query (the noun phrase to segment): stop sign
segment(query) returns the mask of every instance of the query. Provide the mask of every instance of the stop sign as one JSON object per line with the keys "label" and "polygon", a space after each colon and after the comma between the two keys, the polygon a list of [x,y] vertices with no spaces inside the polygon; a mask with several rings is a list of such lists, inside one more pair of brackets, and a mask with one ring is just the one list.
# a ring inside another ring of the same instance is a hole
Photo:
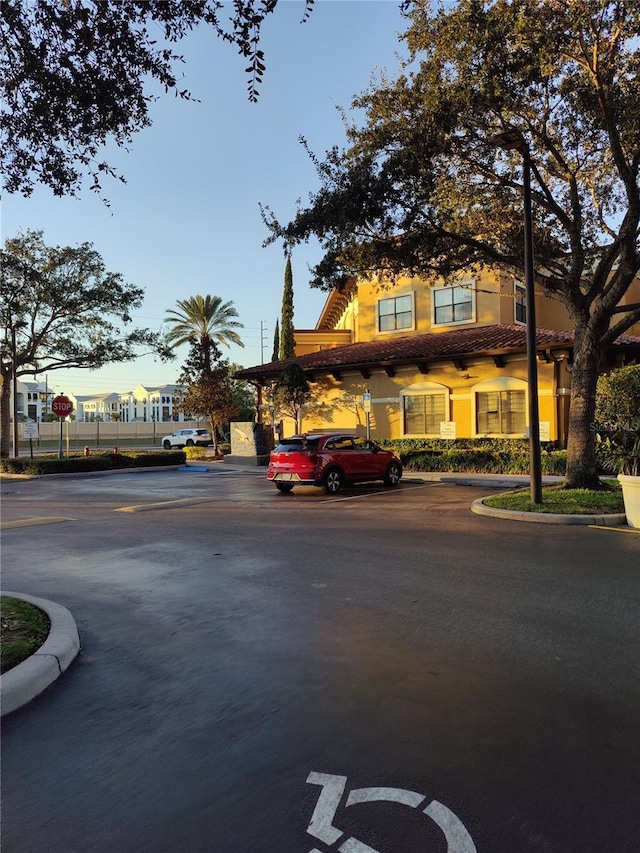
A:
{"label": "stop sign", "polygon": [[51,403],[51,409],[54,414],[59,417],[62,418],[66,417],[72,413],[73,409],[73,404],[69,398],[65,396],[56,396]]}

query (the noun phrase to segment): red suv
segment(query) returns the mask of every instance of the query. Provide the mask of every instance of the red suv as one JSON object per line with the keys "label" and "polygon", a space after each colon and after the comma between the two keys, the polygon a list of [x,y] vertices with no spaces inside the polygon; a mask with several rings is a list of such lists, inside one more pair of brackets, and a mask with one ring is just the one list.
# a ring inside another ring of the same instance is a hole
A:
{"label": "red suv", "polygon": [[271,453],[266,477],[282,492],[290,492],[295,485],[310,485],[323,486],[328,493],[336,494],[345,482],[355,482],[382,480],[389,486],[397,486],[402,476],[402,464],[397,454],[390,450],[383,449],[371,441],[356,435],[342,434],[318,434],[314,433],[283,439]]}

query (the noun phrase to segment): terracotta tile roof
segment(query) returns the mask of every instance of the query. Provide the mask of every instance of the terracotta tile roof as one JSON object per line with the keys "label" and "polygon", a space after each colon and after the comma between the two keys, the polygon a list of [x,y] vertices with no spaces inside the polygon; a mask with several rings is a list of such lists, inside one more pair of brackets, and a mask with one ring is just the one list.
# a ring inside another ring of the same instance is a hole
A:
{"label": "terracotta tile roof", "polygon": [[[490,356],[526,351],[526,327],[521,325],[493,325],[484,327],[467,327],[444,332],[396,337],[370,342],[362,342],[328,349],[300,356],[296,360],[305,371],[331,371],[338,368],[343,369],[380,366],[384,367],[447,360],[480,353]],[[574,336],[573,331],[537,329],[537,347],[541,349],[556,348],[572,348]],[[288,362],[273,362],[240,370],[236,377],[246,379],[270,379],[276,376]],[[614,342],[614,347],[623,346],[632,347],[640,356],[640,337],[623,335]]]}

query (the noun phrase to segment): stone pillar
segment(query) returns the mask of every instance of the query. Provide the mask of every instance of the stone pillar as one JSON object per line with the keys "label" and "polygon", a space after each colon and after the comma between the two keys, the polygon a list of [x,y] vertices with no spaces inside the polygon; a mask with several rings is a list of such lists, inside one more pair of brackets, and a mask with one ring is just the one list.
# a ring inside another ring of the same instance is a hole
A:
{"label": "stone pillar", "polygon": [[224,462],[228,464],[243,465],[249,467],[268,465],[269,453],[273,446],[273,429],[263,424],[252,422],[232,422],[230,426],[231,453],[224,457]]}

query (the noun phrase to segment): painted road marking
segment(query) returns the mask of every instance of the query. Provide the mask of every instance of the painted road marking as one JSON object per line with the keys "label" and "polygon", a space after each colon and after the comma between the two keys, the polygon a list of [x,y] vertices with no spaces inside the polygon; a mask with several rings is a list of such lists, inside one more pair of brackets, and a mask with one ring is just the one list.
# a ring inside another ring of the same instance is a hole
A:
{"label": "painted road marking", "polygon": [[[333,822],[343,796],[347,781],[347,776],[327,774],[312,771],[307,778],[307,783],[321,786],[321,790],[308,827],[307,832],[328,846],[335,845],[345,834]],[[477,853],[475,845],[465,826],[455,814],[443,804],[432,799],[423,811],[440,829],[447,843],[447,853]],[[394,802],[416,809],[424,804],[426,796],[410,790],[387,787],[371,787],[351,790],[344,807],[373,802]],[[380,853],[354,837],[349,837],[336,849],[341,853]],[[313,848],[309,853],[322,853],[317,848]]]}
{"label": "painted road marking", "polygon": [[[326,499],[324,503],[350,501],[380,495],[388,495],[396,493],[397,494],[400,490],[397,488],[387,488],[383,490],[374,492],[364,492],[356,495]],[[422,488],[428,488],[442,484],[434,481],[429,483],[411,483],[410,487],[411,489]],[[405,482],[403,485],[408,486],[409,482]]]}
{"label": "painted road marking", "polygon": [[119,508],[113,511],[120,512],[135,513],[150,510],[164,509],[173,508],[177,506],[182,506],[198,504],[215,500],[215,497],[207,497],[197,498],[194,497],[190,498],[186,498],[146,504],[128,506]]}
{"label": "painted road marking", "polygon": [[341,799],[348,777],[335,775],[311,772],[307,778],[307,783],[323,786],[308,827],[307,832],[330,846],[345,834],[333,826],[332,821]]}
{"label": "painted road marking", "polygon": [[40,525],[72,521],[76,520],[76,519],[65,517],[39,517],[37,518],[25,519],[13,521],[8,521],[0,523],[0,529],[8,529],[17,528]]}
{"label": "painted road marking", "polygon": [[593,529],[606,530],[610,531],[630,533],[635,534],[640,534],[640,528],[633,528],[626,526],[613,527],[609,526],[599,525],[588,525],[589,528]]}
{"label": "painted road marking", "polygon": [[346,802],[346,806],[367,802],[382,801],[396,802],[414,808],[418,807],[427,797],[418,793],[402,789],[383,787],[372,787],[370,788],[358,789],[352,790]]}

